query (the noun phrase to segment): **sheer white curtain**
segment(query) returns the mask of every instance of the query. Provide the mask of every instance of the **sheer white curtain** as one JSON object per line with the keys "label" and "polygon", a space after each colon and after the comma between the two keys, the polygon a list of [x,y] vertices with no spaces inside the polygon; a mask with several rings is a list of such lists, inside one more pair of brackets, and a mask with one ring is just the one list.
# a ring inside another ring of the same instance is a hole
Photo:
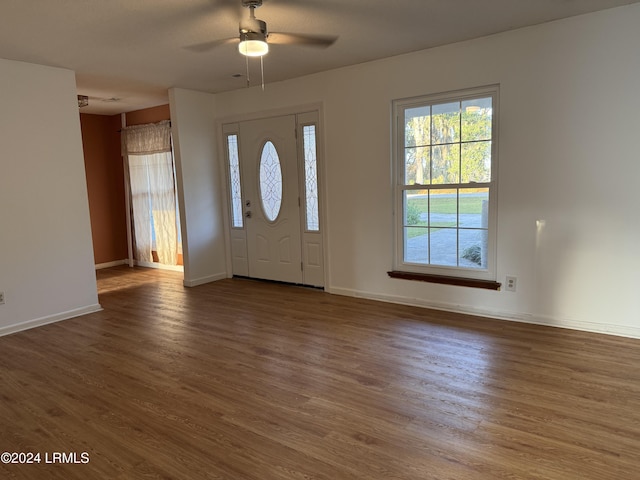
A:
{"label": "sheer white curtain", "polygon": [[[161,123],[127,127],[122,130],[123,155],[128,162],[134,234],[135,256],[139,262],[153,262],[152,250],[156,247],[159,263],[176,266],[178,250],[178,228],[176,210],[176,196],[173,159],[171,148],[170,121],[159,122]],[[155,246],[153,241],[155,233]]]}

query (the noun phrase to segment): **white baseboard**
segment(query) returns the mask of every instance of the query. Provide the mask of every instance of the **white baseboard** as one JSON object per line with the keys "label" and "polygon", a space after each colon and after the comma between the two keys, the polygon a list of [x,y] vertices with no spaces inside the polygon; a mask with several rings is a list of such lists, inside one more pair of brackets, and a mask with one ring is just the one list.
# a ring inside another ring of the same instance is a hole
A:
{"label": "white baseboard", "polygon": [[154,262],[149,262],[139,261],[135,260],[135,265],[140,267],[153,268],[163,270],[182,272],[184,271],[184,267],[181,265],[167,265]]}
{"label": "white baseboard", "polygon": [[122,265],[126,265],[130,262],[126,259],[115,261],[104,263],[94,265],[96,270],[102,269],[109,268]]}
{"label": "white baseboard", "polygon": [[221,273],[208,276],[195,279],[184,279],[183,284],[186,287],[194,287],[208,283],[228,278],[227,273]]}
{"label": "white baseboard", "polygon": [[325,291],[334,294],[381,301],[386,302],[419,307],[496,319],[561,328],[640,339],[640,327],[632,327],[623,325],[607,324],[579,321],[572,319],[562,318],[522,313],[516,313],[482,309],[471,306],[427,301],[415,298],[381,294],[376,294],[357,290],[332,287]]}
{"label": "white baseboard", "polygon": [[103,310],[99,303],[92,305],[60,313],[11,325],[3,327],[0,327],[0,336],[8,335],[33,328],[65,320],[84,315],[97,312]]}
{"label": "white baseboard", "polygon": [[[183,265],[166,265],[154,262],[149,262],[139,261],[135,260],[133,265],[147,268],[151,268],[174,271],[181,272],[185,271]],[[113,267],[123,265],[129,265],[129,260],[127,259],[110,262],[98,264],[95,265],[96,270],[101,269]]]}
{"label": "white baseboard", "polygon": [[640,328],[636,327],[612,324],[604,324],[592,322],[578,321],[572,319],[551,317],[547,316],[532,316],[530,323],[568,329],[623,337],[640,339]]}

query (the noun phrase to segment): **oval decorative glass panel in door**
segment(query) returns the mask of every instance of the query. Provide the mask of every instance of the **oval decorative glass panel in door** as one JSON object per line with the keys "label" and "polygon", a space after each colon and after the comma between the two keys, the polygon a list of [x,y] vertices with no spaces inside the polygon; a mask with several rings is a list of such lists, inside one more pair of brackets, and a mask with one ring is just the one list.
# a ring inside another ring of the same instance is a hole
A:
{"label": "oval decorative glass panel in door", "polygon": [[271,141],[267,141],[263,147],[260,160],[259,173],[259,187],[262,207],[267,219],[272,222],[277,218],[280,212],[282,203],[283,181],[280,160],[276,149],[274,145]]}

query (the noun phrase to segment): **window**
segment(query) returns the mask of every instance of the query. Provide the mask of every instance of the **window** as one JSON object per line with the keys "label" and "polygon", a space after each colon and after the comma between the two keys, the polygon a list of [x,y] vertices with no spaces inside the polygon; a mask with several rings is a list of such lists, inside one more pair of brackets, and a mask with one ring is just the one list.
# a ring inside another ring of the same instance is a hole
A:
{"label": "window", "polygon": [[278,216],[280,212],[282,204],[283,186],[283,180],[280,159],[274,144],[268,140],[264,145],[262,150],[259,169],[259,190],[264,214],[268,221],[274,222]]}
{"label": "window", "polygon": [[238,146],[238,136],[234,134],[227,135],[227,152],[229,171],[230,188],[232,220],[232,228],[243,228],[242,199]]}
{"label": "window", "polygon": [[496,154],[498,86],[395,101],[393,105],[394,127],[395,244],[394,270],[409,272],[490,280],[495,280]]}
{"label": "window", "polygon": [[317,161],[316,140],[316,125],[304,125],[303,131],[304,172],[305,202],[306,207],[305,211],[306,231],[319,232],[318,187]]}
{"label": "window", "polygon": [[174,164],[171,143],[171,128],[169,120],[158,123],[132,126],[123,128],[123,153],[126,157],[128,166],[128,177],[133,225],[132,233],[136,260],[141,264],[150,264],[157,262],[166,265],[176,265],[180,262],[181,244]]}

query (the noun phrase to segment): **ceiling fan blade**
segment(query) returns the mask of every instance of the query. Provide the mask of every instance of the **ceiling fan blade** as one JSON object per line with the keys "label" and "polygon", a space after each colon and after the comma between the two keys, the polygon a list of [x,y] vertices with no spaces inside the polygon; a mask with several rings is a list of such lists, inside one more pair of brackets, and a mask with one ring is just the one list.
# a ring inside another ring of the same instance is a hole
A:
{"label": "ceiling fan blade", "polygon": [[221,39],[200,43],[183,47],[184,49],[189,50],[193,52],[200,53],[209,51],[220,45],[231,44],[235,43],[239,41],[239,37],[231,37],[233,38]]}
{"label": "ceiling fan blade", "polygon": [[269,32],[267,41],[269,44],[302,45],[325,48],[331,46],[338,38],[337,36],[321,35],[295,34],[293,33]]}

